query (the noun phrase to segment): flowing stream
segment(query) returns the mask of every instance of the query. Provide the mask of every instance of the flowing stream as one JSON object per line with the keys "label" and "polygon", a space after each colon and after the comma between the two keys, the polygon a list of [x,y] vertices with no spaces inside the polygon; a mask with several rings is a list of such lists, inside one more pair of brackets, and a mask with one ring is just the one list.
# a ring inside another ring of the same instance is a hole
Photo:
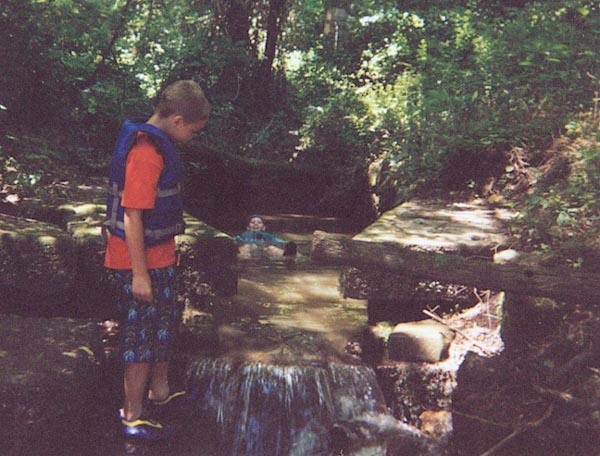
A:
{"label": "flowing stream", "polygon": [[[343,455],[366,456],[438,454],[428,447],[420,432],[400,422],[389,414],[374,372],[348,349],[367,325],[366,301],[343,299],[339,292],[339,269],[314,264],[305,253],[292,261],[266,259],[241,263],[238,293],[229,304],[226,314],[210,324],[219,349],[213,354],[189,354],[186,363],[186,378],[199,394],[188,414],[172,421],[178,435],[170,441],[147,445],[106,438],[100,448],[78,444],[78,454],[82,456],[103,455],[198,456],[311,456]],[[200,312],[188,316],[188,324],[207,316]]]}
{"label": "flowing stream", "polygon": [[314,264],[304,255],[294,261],[278,260],[262,260],[242,263],[238,294],[232,304],[235,317],[219,326],[219,343],[222,349],[219,357],[199,357],[190,363],[187,376],[200,393],[195,410],[216,437],[218,454],[237,456],[370,455],[387,455],[389,437],[404,440],[401,446],[414,452],[422,443],[417,432],[396,420],[389,414],[374,371],[347,350],[354,338],[358,337],[367,324],[366,302],[341,298],[338,290],[339,270]]}

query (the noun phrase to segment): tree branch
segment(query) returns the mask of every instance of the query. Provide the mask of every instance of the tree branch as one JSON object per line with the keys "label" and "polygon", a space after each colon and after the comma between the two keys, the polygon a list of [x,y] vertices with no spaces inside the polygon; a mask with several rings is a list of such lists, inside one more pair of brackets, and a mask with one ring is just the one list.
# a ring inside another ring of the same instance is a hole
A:
{"label": "tree branch", "polygon": [[568,392],[567,392],[535,386],[534,389],[539,395],[556,403],[587,411],[593,411],[600,410],[600,400],[585,399],[581,399]]}
{"label": "tree branch", "polygon": [[496,454],[507,445],[517,437],[522,434],[530,430],[540,427],[543,423],[549,419],[553,412],[555,406],[550,405],[540,419],[530,422],[524,424],[515,429],[512,433],[503,439],[496,445],[480,455],[483,456],[492,456]]}

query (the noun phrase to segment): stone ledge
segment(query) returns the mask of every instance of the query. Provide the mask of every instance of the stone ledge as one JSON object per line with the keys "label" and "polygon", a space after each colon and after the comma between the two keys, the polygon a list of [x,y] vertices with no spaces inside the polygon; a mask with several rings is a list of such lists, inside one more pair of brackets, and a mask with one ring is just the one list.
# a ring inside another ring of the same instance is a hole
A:
{"label": "stone ledge", "polygon": [[12,288],[19,291],[43,297],[64,292],[73,285],[76,268],[74,257],[75,250],[69,235],[54,225],[31,219],[27,219],[0,214],[0,283],[0,287],[4,289]]}
{"label": "stone ledge", "polygon": [[[105,218],[104,189],[100,186],[80,186],[64,190],[65,196],[58,198],[52,206],[39,201],[22,201],[17,213],[28,218],[0,214],[0,265],[3,273],[0,277],[0,292],[9,297],[0,303],[0,311],[41,315],[93,316],[107,318],[114,314],[114,288],[110,275],[103,266],[104,246],[101,231],[102,222]],[[231,297],[237,290],[237,248],[231,237],[185,213],[186,232],[176,238],[179,254],[180,291],[186,303],[198,306],[205,300],[207,293]],[[39,221],[46,219],[51,223]]]}
{"label": "stone ledge", "polygon": [[[497,249],[510,245],[510,239],[506,224],[515,215],[506,209],[488,207],[484,201],[477,199],[465,202],[448,203],[443,201],[415,199],[400,205],[384,213],[379,219],[352,238],[352,240],[376,243],[386,242],[417,251],[443,253],[455,255],[492,258]],[[461,287],[460,283],[437,282],[424,280],[420,281],[407,277],[396,271],[385,270],[381,267],[349,267],[341,274],[340,285],[345,297],[369,300],[369,322],[381,321],[383,314],[388,314],[397,321],[413,318],[415,310],[405,308],[405,303],[412,302],[418,312],[422,303],[450,306],[458,304],[465,307],[473,305],[477,302],[468,288]],[[458,294],[453,291],[462,289]]]}
{"label": "stone ledge", "polygon": [[431,251],[464,255],[480,255],[491,257],[495,247],[509,244],[508,234],[504,224],[514,216],[507,210],[489,208],[480,200],[449,204],[441,201],[416,199],[400,205],[384,213],[378,220],[353,238],[371,242],[391,242],[418,250]]}

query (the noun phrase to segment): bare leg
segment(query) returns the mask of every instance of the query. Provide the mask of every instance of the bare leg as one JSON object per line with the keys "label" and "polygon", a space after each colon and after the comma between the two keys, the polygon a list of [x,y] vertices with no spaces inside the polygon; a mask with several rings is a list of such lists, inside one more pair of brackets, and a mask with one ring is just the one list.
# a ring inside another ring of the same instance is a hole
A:
{"label": "bare leg", "polygon": [[126,420],[131,421],[139,418],[142,413],[144,396],[150,370],[150,363],[126,363],[124,373],[124,394],[123,415]]}
{"label": "bare leg", "polygon": [[244,259],[248,259],[251,257],[251,253],[254,247],[250,244],[244,244],[239,247],[239,258]]}
{"label": "bare leg", "polygon": [[169,370],[169,361],[153,363],[150,376],[150,386],[148,396],[151,400],[165,400],[169,394],[168,372]]}
{"label": "bare leg", "polygon": [[272,245],[269,245],[267,248],[267,253],[272,257],[282,257],[284,252],[283,250],[279,248]]}
{"label": "bare leg", "polygon": [[263,246],[259,246],[255,244],[248,243],[243,245],[239,247],[239,253],[238,258],[242,259],[261,258],[264,250],[267,250],[268,254],[268,249]]}

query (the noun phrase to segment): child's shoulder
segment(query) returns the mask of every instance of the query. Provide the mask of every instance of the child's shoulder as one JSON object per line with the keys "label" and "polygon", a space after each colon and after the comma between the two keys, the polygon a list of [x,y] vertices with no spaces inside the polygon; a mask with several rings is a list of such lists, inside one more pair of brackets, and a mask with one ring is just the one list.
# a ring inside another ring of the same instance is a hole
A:
{"label": "child's shoulder", "polygon": [[156,145],[155,141],[151,135],[140,133],[137,137],[128,155],[127,162],[128,164],[135,163],[145,163],[153,166],[154,167],[164,167],[164,158],[160,152],[160,148]]}
{"label": "child's shoulder", "polygon": [[160,144],[160,140],[154,136],[146,132],[138,131],[135,138],[134,145],[151,147],[157,151],[155,152],[159,152]]}

